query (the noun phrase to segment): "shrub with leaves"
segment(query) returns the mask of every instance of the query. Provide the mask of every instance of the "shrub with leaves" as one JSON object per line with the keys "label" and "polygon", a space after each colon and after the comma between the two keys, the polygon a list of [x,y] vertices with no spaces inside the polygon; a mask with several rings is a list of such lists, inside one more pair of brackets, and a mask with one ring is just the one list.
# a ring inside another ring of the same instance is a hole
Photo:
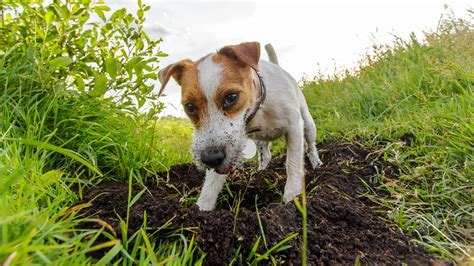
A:
{"label": "shrub with leaves", "polygon": [[53,78],[55,82],[65,83],[66,87],[91,97],[108,98],[113,98],[115,103],[121,108],[136,112],[141,107],[148,101],[153,108],[157,108],[157,95],[152,92],[157,75],[158,58],[167,55],[159,51],[158,46],[162,39],[153,40],[143,31],[144,13],[151,8],[138,0],[138,10],[135,16],[122,8],[109,15],[106,13],[111,9],[101,1],[95,2],[88,0],[58,0],[46,5],[43,0],[38,1],[30,0],[26,1],[6,0],[1,5],[2,12],[0,53],[7,55],[4,59],[4,67],[8,67],[20,56],[26,56],[38,67],[40,71],[48,73],[47,78]]}
{"label": "shrub with leaves", "polygon": [[[132,171],[153,171],[162,167],[159,161],[161,152],[153,143],[155,139],[155,116],[162,108],[153,90],[158,68],[159,57],[166,56],[158,48],[161,39],[153,40],[143,31],[144,13],[151,8],[139,1],[136,15],[130,14],[123,8],[109,13],[110,8],[101,1],[75,0],[54,1],[47,4],[43,1],[13,1],[7,0],[0,5],[2,41],[0,45],[0,119],[0,132],[12,131],[16,139],[45,142],[76,152],[111,176],[127,178]],[[59,168],[77,171],[84,169],[83,165],[59,153],[52,153],[47,162],[50,168]],[[139,112],[147,102],[148,112]]]}

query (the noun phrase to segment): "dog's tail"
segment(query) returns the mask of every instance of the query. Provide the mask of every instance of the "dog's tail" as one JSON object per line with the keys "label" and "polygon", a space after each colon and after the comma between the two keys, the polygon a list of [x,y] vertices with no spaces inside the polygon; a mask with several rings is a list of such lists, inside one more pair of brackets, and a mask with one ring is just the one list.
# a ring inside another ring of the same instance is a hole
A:
{"label": "dog's tail", "polygon": [[265,45],[265,49],[269,58],[269,60],[270,62],[275,64],[278,65],[278,60],[275,51],[273,47],[270,43],[269,43]]}

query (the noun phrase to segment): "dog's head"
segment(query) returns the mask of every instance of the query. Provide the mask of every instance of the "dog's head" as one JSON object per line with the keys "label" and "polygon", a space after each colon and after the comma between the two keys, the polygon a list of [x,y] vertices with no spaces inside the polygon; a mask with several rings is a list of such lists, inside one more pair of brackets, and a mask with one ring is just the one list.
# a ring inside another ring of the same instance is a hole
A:
{"label": "dog's head", "polygon": [[158,73],[162,85],[160,94],[172,76],[181,87],[182,104],[186,113],[193,123],[194,127],[192,152],[195,162],[198,166],[212,168],[218,173],[226,174],[232,171],[240,162],[246,138],[246,118],[255,106],[256,102],[256,95],[254,82],[255,76],[252,68],[257,70],[260,56],[260,45],[256,42],[250,42],[237,45],[225,46],[216,53],[209,54],[195,62],[188,59],[172,64],[163,69]]}

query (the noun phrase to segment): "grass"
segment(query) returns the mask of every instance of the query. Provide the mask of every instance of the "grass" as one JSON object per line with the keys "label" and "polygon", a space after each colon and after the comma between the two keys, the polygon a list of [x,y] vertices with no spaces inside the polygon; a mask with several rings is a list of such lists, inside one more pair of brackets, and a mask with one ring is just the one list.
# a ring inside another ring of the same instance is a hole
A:
{"label": "grass", "polygon": [[[417,235],[417,240],[442,257],[454,259],[460,255],[465,255],[474,235],[473,227],[474,209],[473,199],[474,153],[474,128],[472,119],[474,96],[474,24],[450,18],[440,24],[438,31],[426,34],[426,41],[421,42],[414,37],[407,41],[399,39],[391,47],[383,46],[374,48],[373,55],[365,57],[356,71],[343,73],[330,77],[319,77],[304,84],[304,92],[317,123],[322,141],[338,138],[352,139],[362,137],[367,145],[378,148],[387,160],[400,167],[402,175],[396,180],[388,180],[381,177],[382,187],[395,197],[391,201],[374,198],[389,208],[388,216],[406,232]],[[406,145],[399,139],[403,136],[414,136],[411,145]]]}
{"label": "grass", "polygon": [[[158,240],[147,230],[145,220],[141,231],[131,236],[124,234],[122,239],[116,239],[105,222],[87,217],[77,217],[77,210],[86,205],[69,208],[81,200],[83,188],[106,180],[117,179],[141,184],[152,173],[165,170],[172,164],[190,161],[188,152],[190,127],[184,120],[170,119],[155,119],[152,114],[131,115],[118,108],[110,101],[86,97],[69,92],[64,84],[57,83],[52,72],[46,67],[33,63],[28,56],[19,51],[15,54],[2,55],[0,61],[0,259],[5,265],[52,264],[84,265],[94,263],[105,266],[111,262],[127,265],[136,263],[147,264],[158,262],[169,265],[200,264],[203,258],[195,253],[198,249],[193,239],[184,239],[179,231],[168,236],[171,241]],[[92,222],[102,224],[102,229],[79,229],[82,222]],[[104,256],[97,260],[87,254],[94,251],[105,251]],[[110,239],[99,244],[95,240],[101,235]],[[125,233],[127,217],[120,217],[124,220],[122,228]],[[130,208],[138,197],[134,196],[129,202]]]}
{"label": "grass", "polygon": [[[87,97],[71,92],[67,86],[54,78],[56,71],[35,63],[31,56],[32,50],[0,55],[0,260],[6,265],[45,264],[120,264],[124,265],[161,263],[167,265],[200,264],[204,258],[193,239],[185,239],[179,230],[159,239],[147,229],[146,218],[140,231],[127,236],[127,217],[121,217],[122,239],[117,239],[104,222],[76,215],[84,189],[103,181],[113,179],[142,184],[145,180],[177,163],[191,162],[189,151],[191,128],[186,121],[178,119],[155,119],[155,113],[133,114],[124,111],[107,99]],[[389,180],[380,175],[381,187],[394,195],[390,201],[373,198],[388,207],[388,218],[396,223],[406,232],[415,234],[418,241],[441,257],[455,259],[465,254],[473,236],[473,155],[474,131],[472,122],[474,74],[474,33],[472,24],[450,18],[434,33],[427,33],[424,43],[414,38],[408,41],[398,40],[390,47],[376,47],[372,55],[362,59],[359,69],[328,77],[320,76],[304,83],[303,89],[318,126],[320,142],[340,138],[352,139],[362,137],[367,145],[375,147],[388,160],[401,168],[401,176],[396,180]],[[265,254],[237,254],[235,262],[247,259],[249,263],[274,260],[273,255],[286,248],[285,242],[296,235],[292,235],[273,247],[267,247]],[[102,229],[79,229],[78,225],[86,221],[102,224]],[[410,146],[405,145],[399,138],[407,133],[415,136]],[[103,251],[105,255],[98,259],[87,256],[91,251]],[[130,194],[128,208],[132,208],[139,196]],[[101,235],[108,241],[99,244],[95,240]]]}

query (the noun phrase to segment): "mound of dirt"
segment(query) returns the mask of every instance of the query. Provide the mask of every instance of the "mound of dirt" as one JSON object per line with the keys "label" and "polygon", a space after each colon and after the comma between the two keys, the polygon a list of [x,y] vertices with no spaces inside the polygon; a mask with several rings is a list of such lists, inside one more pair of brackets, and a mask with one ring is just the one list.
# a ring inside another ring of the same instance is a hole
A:
{"label": "mound of dirt", "polygon": [[[130,214],[128,232],[130,236],[142,226],[145,211],[149,228],[160,228],[169,221],[167,228],[157,232],[157,239],[168,230],[193,227],[194,231],[183,231],[187,234],[193,234],[202,251],[206,253],[205,265],[227,265],[236,254],[236,250],[240,247],[242,258],[246,258],[254,244],[260,236],[259,253],[260,255],[286,237],[295,232],[299,235],[286,243],[292,247],[273,255],[284,264],[301,264],[302,228],[301,215],[293,203],[286,204],[282,203],[282,194],[285,181],[285,154],[275,155],[267,170],[257,172],[255,164],[246,164],[243,169],[232,174],[222,192],[216,210],[209,212],[203,212],[186,199],[197,197],[203,181],[204,173],[197,170],[192,164],[175,165],[169,172],[157,174],[156,181],[147,184],[148,189],[133,206]],[[358,261],[364,264],[397,264],[406,263],[412,265],[431,264],[432,256],[422,247],[416,245],[396,227],[384,220],[383,209],[363,195],[370,187],[380,197],[390,197],[377,191],[376,187],[381,181],[377,177],[389,180],[397,176],[397,169],[383,160],[378,153],[355,143],[332,142],[320,145],[320,156],[325,165],[315,170],[306,167],[306,182],[308,194],[308,261],[312,264],[353,264]],[[119,234],[119,216],[125,219],[127,211],[128,183],[108,182],[95,187],[84,193],[84,202],[91,201],[93,205],[80,211],[105,221]],[[133,196],[144,188],[137,186],[133,186]],[[98,224],[89,224],[83,226],[94,227],[103,226]]]}

